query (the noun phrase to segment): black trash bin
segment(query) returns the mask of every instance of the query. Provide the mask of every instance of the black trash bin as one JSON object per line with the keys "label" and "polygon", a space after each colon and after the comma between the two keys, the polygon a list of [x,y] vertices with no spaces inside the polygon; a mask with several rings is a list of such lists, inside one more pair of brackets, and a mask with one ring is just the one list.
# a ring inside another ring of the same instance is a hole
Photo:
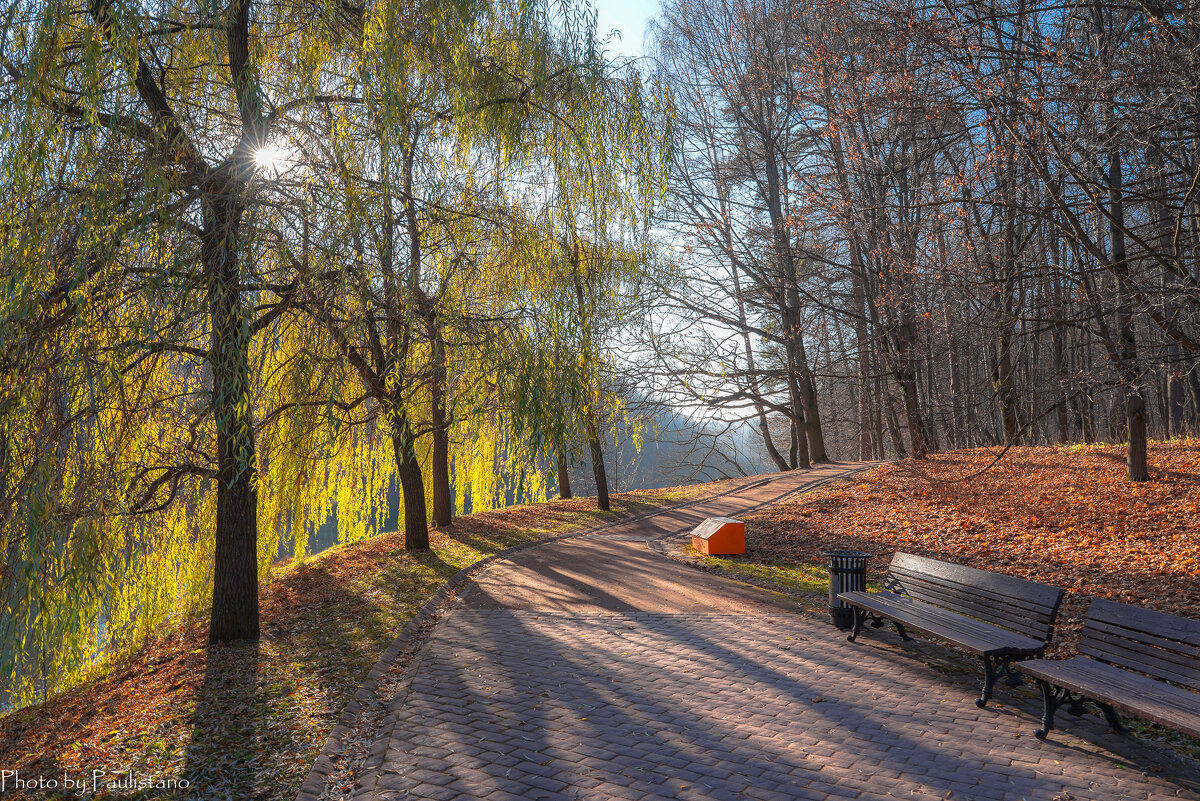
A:
{"label": "black trash bin", "polygon": [[853,612],[850,606],[837,598],[840,593],[866,590],[866,561],[871,554],[854,550],[831,550],[821,554],[829,559],[829,611],[832,623],[840,629],[850,629],[853,625]]}

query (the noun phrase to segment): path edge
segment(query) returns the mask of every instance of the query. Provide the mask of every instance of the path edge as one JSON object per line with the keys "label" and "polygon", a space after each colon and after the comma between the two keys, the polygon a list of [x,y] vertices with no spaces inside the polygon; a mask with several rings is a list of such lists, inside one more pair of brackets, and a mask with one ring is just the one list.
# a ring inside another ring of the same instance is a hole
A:
{"label": "path edge", "polygon": [[[634,522],[690,504],[713,499],[771,480],[781,474],[767,474],[767,476],[750,476],[745,482],[711,495],[681,500],[629,516],[586,527],[580,530],[512,546],[485,557],[463,568],[446,580],[424,604],[380,656],[338,718],[295,797],[295,801],[318,801],[335,796],[326,796],[331,777],[339,767],[334,760],[347,750],[347,741],[364,712],[386,703],[375,694],[382,679],[398,667],[405,669],[432,628],[449,610],[458,592],[498,561],[528,548],[596,534],[610,528]],[[801,486],[791,493],[754,509],[789,500],[800,494],[875,466],[866,466]],[[399,657],[407,651],[409,660],[398,664]],[[656,540],[647,544],[655,551]]]}

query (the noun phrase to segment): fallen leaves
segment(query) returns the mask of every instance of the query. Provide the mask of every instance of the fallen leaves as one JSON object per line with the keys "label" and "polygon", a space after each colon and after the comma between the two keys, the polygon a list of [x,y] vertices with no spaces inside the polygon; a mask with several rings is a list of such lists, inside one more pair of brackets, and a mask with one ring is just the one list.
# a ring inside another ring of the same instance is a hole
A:
{"label": "fallen leaves", "polygon": [[893,463],[748,517],[746,561],[776,564],[823,564],[822,550],[851,547],[873,554],[868,569],[881,574],[895,551],[907,551],[1062,586],[1069,591],[1060,619],[1057,647],[1071,646],[1090,597],[1099,596],[1200,619],[1200,441],[1192,439],[1150,444],[1151,483],[1135,484],[1126,480],[1121,446],[1014,447],[1000,462],[980,473],[994,458],[993,451],[982,449],[935,454],[926,460]]}

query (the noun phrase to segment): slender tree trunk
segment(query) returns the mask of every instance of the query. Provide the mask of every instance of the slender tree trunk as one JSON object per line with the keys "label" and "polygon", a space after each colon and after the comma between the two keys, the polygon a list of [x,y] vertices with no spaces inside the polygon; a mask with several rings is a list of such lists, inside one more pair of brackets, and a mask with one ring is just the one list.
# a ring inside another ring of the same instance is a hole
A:
{"label": "slender tree trunk", "polygon": [[566,452],[564,447],[560,446],[557,451],[557,462],[558,490],[560,499],[569,499],[573,497],[570,483],[569,468]]}
{"label": "slender tree trunk", "polygon": [[893,442],[893,446],[898,458],[905,459],[908,455],[900,429],[894,398],[889,391],[887,398],[886,405],[888,430]]}
{"label": "slender tree trunk", "polygon": [[1014,377],[1014,371],[1011,348],[1012,344],[1012,334],[1011,329],[1006,322],[996,341],[996,357],[993,375],[993,383],[1000,411],[1005,445],[1016,444],[1020,433]]}
{"label": "slender tree trunk", "polygon": [[1200,429],[1200,366],[1192,363],[1183,368],[1186,381],[1189,415],[1193,432]]}
{"label": "slender tree trunk", "polygon": [[415,440],[407,414],[403,407],[397,404],[393,408],[390,415],[396,467],[404,503],[404,548],[410,551],[425,550],[429,548],[428,522],[426,514],[424,481],[415,448]]}
{"label": "slender tree trunk", "polygon": [[598,509],[605,511],[610,510],[610,499],[605,467],[604,456],[594,409],[589,408],[586,417],[586,426],[594,476],[598,494]]}
{"label": "slender tree trunk", "polygon": [[794,369],[789,368],[789,379],[788,383],[792,409],[794,415],[793,424],[792,463],[796,469],[810,469],[811,465],[807,426],[804,406],[799,385],[798,377]]}
{"label": "slender tree trunk", "polygon": [[256,640],[259,636],[256,459],[250,398],[249,347],[249,326],[239,287],[238,241],[243,210],[233,191],[226,195],[206,198],[203,206],[206,218],[201,254],[207,271],[211,334],[212,399],[216,436],[217,464],[217,486],[213,594],[209,638],[211,644],[242,640]]}
{"label": "slender tree trunk", "polygon": [[445,357],[445,346],[440,325],[435,317],[432,327],[431,345],[432,349],[431,392],[432,447],[431,452],[432,513],[434,524],[439,527],[452,526],[453,502],[450,479],[449,454],[449,422],[446,410],[446,391],[447,377]]}
{"label": "slender tree trunk", "polygon": [[[738,267],[734,265],[731,271],[737,303],[738,317],[742,334],[743,346],[747,361],[748,385],[753,396],[759,430],[769,457],[780,472],[790,470],[790,465],[779,452],[772,439],[765,410],[760,400],[761,391],[756,371],[756,362],[750,337]],[[732,252],[732,243],[727,241],[727,249]]]}
{"label": "slender tree trunk", "polygon": [[[588,400],[585,415],[585,425],[592,462],[593,473],[597,487],[599,509],[606,511],[610,509],[609,491],[595,405],[598,392],[593,392],[595,378],[589,375],[586,388]],[[588,311],[584,287],[583,264],[578,237],[573,232],[569,253],[580,319],[586,322]],[[590,352],[592,345],[589,328],[585,324],[582,347],[585,353]]]}
{"label": "slender tree trunk", "polygon": [[862,266],[856,243],[851,241],[852,298],[853,310],[855,315],[854,326],[857,353],[858,385],[857,410],[859,459],[863,461],[870,460],[873,455],[870,410],[870,370],[865,301],[865,290],[863,285]]}
{"label": "slender tree trunk", "polygon": [[951,429],[950,444],[952,448],[963,447],[966,426],[963,410],[963,392],[961,370],[962,370],[959,338],[953,328],[952,318],[948,302],[943,303],[943,315],[946,328],[948,347],[948,366],[950,385],[951,407]]}
{"label": "slender tree trunk", "polygon": [[1057,439],[1058,443],[1066,443],[1070,441],[1069,411],[1066,392],[1067,378],[1067,373],[1064,343],[1064,333],[1061,325],[1055,324],[1051,330],[1053,357],[1055,368],[1055,385],[1054,396],[1056,404]]}
{"label": "slender tree trunk", "polygon": [[788,462],[778,450],[771,435],[766,415],[761,404],[756,404],[758,427],[769,457],[777,469],[782,472],[792,469]]}
{"label": "slender tree trunk", "polygon": [[1147,429],[1143,382],[1139,369],[1132,307],[1134,300],[1127,288],[1128,266],[1124,236],[1123,192],[1121,156],[1115,147],[1109,154],[1109,196],[1111,224],[1110,233],[1114,271],[1117,275],[1118,303],[1117,312],[1120,362],[1123,384],[1127,445],[1127,474],[1130,481],[1140,482],[1149,480],[1147,464]]}
{"label": "slender tree trunk", "polygon": [[885,379],[880,368],[878,356],[874,355],[872,359],[872,371],[874,375],[875,403],[872,410],[873,412],[872,427],[876,458],[881,460],[886,458],[886,446],[884,428],[885,405],[887,405],[890,395],[885,390]]}
{"label": "slender tree trunk", "polygon": [[927,456],[929,451],[928,440],[923,419],[921,418],[916,376],[909,371],[902,373],[900,380],[907,427],[914,458],[923,459]]}
{"label": "slender tree trunk", "polygon": [[817,400],[815,384],[813,378],[802,336],[797,325],[796,346],[797,350],[798,384],[801,402],[804,410],[805,430],[808,447],[807,457],[812,462],[825,462],[829,461],[824,439],[822,425]]}
{"label": "slender tree trunk", "polygon": [[929,451],[929,442],[921,407],[918,386],[918,378],[912,357],[912,324],[905,320],[899,326],[903,331],[897,330],[891,338],[893,369],[897,383],[901,391],[910,445],[913,457],[917,459],[924,459]]}

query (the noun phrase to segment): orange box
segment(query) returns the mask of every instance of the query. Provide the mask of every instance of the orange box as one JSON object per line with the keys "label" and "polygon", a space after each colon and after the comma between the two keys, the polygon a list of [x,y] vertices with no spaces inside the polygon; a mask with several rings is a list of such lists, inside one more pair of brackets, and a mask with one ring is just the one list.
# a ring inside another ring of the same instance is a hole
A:
{"label": "orange box", "polygon": [[744,522],[735,519],[722,517],[707,518],[692,531],[692,544],[695,549],[706,555],[718,555],[741,554],[745,553]]}

